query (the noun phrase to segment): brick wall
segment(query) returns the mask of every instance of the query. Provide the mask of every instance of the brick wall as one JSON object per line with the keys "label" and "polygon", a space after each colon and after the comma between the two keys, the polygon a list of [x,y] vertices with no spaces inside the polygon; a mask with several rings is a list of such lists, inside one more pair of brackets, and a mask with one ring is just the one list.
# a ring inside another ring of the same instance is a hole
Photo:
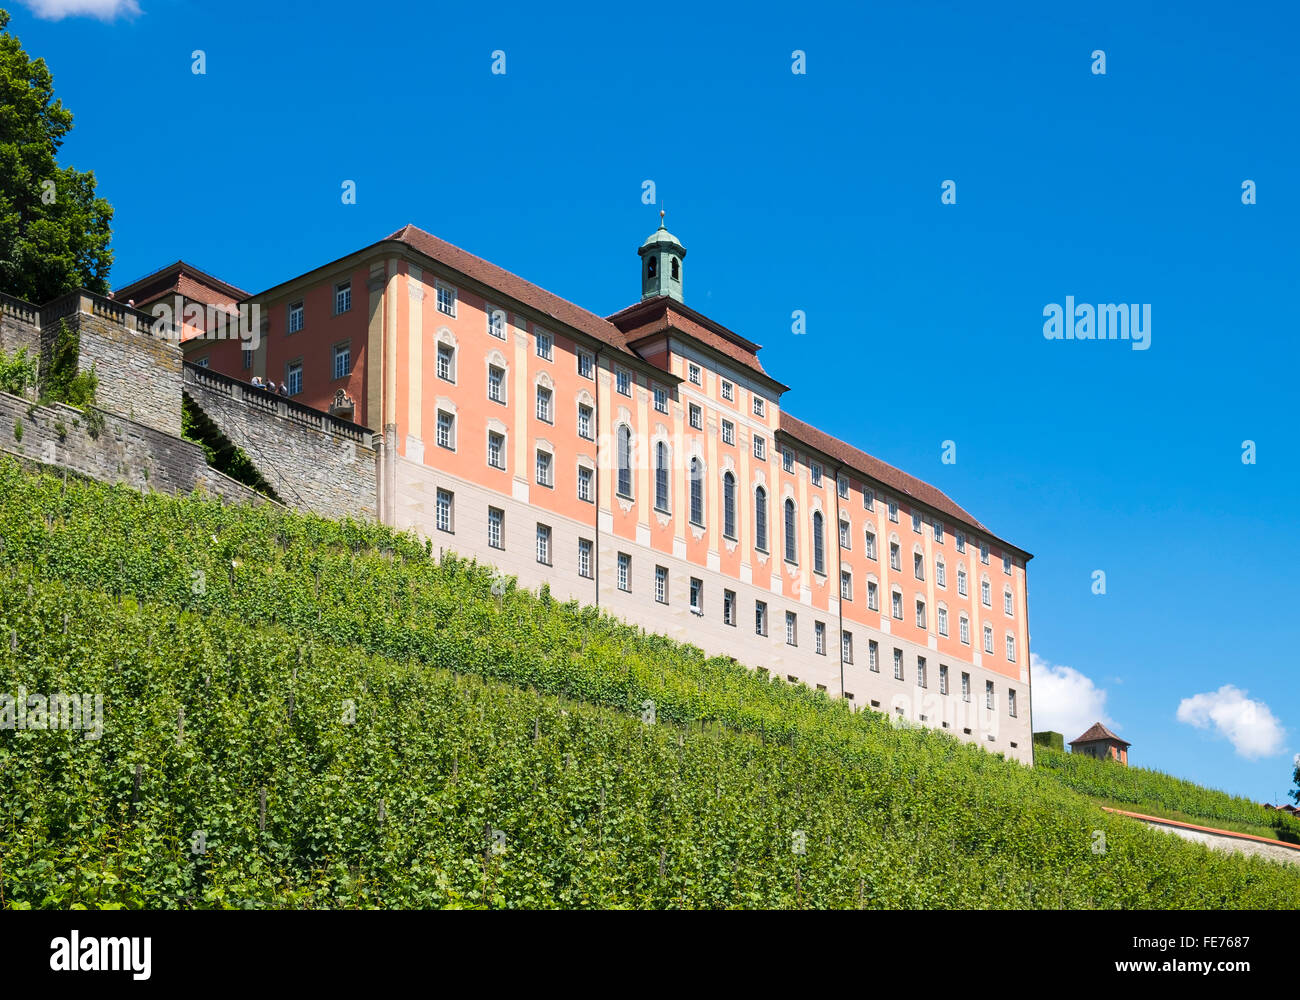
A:
{"label": "brick wall", "polygon": [[261,474],[288,506],[337,519],[348,517],[371,520],[377,519],[377,474],[376,455],[370,430],[198,366],[184,365],[184,391],[215,424],[229,440],[246,452]]}

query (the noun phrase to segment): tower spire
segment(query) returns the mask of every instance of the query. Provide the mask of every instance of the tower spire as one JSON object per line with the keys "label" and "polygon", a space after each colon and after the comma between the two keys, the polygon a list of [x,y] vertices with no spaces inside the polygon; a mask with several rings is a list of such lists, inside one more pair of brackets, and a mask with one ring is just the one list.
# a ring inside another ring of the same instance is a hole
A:
{"label": "tower spire", "polygon": [[646,239],[638,251],[642,259],[642,300],[666,296],[681,302],[683,298],[683,260],[687,250],[666,228],[665,221],[666,209],[661,206],[659,228]]}

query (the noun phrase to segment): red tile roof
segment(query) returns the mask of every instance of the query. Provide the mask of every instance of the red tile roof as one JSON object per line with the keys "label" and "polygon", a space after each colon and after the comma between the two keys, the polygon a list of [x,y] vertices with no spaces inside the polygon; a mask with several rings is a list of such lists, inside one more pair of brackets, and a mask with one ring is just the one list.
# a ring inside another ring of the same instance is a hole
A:
{"label": "red tile roof", "polygon": [[1029,554],[993,534],[990,529],[937,488],[846,443],[783,411],[780,415],[780,429],[784,434],[841,463],[862,476],[916,501],[953,519],[987,534],[992,538],[1025,555]]}
{"label": "red tile roof", "polygon": [[247,292],[215,277],[183,261],[176,262],[119,288],[114,291],[113,298],[118,301],[135,300],[137,309],[166,295],[179,293],[192,300],[214,305],[233,306],[249,297]]}
{"label": "red tile roof", "polygon": [[490,287],[572,328],[587,334],[622,353],[634,355],[623,333],[611,322],[499,267],[409,224],[388,236],[387,240],[401,242],[422,254],[472,279]]}
{"label": "red tile roof", "polygon": [[1115,741],[1126,746],[1132,746],[1129,742],[1122,739],[1113,733],[1099,722],[1092,725],[1087,731],[1075,740],[1070,741],[1070,745],[1105,740]]}

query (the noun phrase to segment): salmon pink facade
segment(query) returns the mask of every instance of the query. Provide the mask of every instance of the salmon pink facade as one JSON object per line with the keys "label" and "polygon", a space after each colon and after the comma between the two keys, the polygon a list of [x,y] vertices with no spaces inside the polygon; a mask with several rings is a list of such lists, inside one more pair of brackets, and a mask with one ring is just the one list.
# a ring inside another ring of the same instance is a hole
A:
{"label": "salmon pink facade", "polygon": [[269,377],[307,405],[345,415],[381,434],[377,505],[383,522],[431,537],[435,545],[495,565],[525,585],[593,605],[639,625],[837,697],[966,739],[1025,762],[1031,761],[1027,552],[1001,539],[938,490],[783,412],[780,401],[787,387],[763,369],[757,345],[684,304],[684,246],[662,227],[640,247],[641,301],[611,316],[599,317],[411,225],[371,246],[248,298],[260,307],[263,333],[255,347],[194,337],[184,342],[185,357],[237,378]]}

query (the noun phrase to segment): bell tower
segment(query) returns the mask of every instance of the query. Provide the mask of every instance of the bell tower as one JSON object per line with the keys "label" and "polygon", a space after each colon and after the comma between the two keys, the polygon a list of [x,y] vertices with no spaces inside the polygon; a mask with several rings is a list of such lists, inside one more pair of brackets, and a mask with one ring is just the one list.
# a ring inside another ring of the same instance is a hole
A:
{"label": "bell tower", "polygon": [[642,301],[666,295],[679,302],[683,302],[683,261],[686,251],[678,239],[666,230],[663,219],[666,212],[660,210],[661,221],[658,230],[645,240],[637,252],[642,259]]}

